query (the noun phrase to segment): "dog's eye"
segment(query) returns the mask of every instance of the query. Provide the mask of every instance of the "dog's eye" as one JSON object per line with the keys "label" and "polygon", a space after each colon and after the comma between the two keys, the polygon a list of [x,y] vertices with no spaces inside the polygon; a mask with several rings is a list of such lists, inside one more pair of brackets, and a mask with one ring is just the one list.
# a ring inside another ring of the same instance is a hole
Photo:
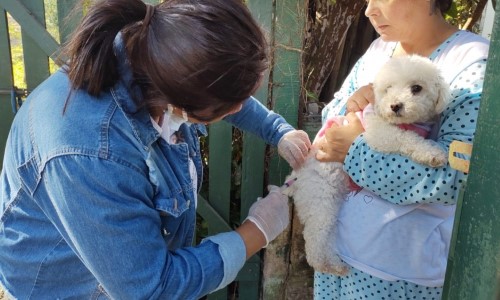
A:
{"label": "dog's eye", "polygon": [[411,91],[413,95],[417,94],[418,93],[422,90],[422,86],[418,85],[412,85],[411,87]]}

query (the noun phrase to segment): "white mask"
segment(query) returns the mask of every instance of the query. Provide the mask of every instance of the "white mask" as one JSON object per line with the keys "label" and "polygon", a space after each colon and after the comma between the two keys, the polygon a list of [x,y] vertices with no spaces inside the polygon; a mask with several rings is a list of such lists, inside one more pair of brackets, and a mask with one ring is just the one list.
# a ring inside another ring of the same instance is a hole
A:
{"label": "white mask", "polygon": [[188,120],[187,113],[182,109],[182,117],[179,116],[173,113],[174,110],[172,105],[169,104],[167,107],[167,110],[164,115],[162,126],[161,125],[162,131],[161,136],[167,141],[169,141],[172,134],[176,132],[184,122],[189,125],[192,124]]}

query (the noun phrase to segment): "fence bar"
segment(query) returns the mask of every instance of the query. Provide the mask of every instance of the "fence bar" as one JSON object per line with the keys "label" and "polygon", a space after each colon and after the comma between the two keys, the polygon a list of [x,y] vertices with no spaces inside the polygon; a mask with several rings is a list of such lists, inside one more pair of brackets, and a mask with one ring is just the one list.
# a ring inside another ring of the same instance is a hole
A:
{"label": "fence bar", "polygon": [[[301,53],[306,19],[304,10],[307,6],[307,1],[287,0],[274,0],[273,39],[272,43],[273,59],[271,82],[271,101],[273,109],[282,115],[292,125],[296,127],[298,123],[298,112],[301,90]],[[286,293],[286,288],[289,274],[288,269],[290,260],[290,234],[291,225],[266,249],[264,258],[265,264],[263,270],[263,299],[290,299]],[[290,173],[291,169],[285,160],[280,158],[275,150],[271,155],[268,173],[270,183],[278,186],[282,184],[286,176]]]}
{"label": "fence bar", "polygon": [[457,206],[454,230],[454,236],[449,254],[447,271],[443,293],[443,299],[453,300],[478,299],[491,300],[500,298],[500,232],[499,228],[500,210],[500,189],[498,185],[500,181],[500,174],[497,169],[500,164],[499,148],[500,134],[500,124],[497,119],[500,112],[499,100],[500,96],[500,57],[497,52],[500,47],[500,16],[497,11],[491,40],[489,60],[487,65],[482,102],[480,108],[470,167],[470,171],[465,190]]}

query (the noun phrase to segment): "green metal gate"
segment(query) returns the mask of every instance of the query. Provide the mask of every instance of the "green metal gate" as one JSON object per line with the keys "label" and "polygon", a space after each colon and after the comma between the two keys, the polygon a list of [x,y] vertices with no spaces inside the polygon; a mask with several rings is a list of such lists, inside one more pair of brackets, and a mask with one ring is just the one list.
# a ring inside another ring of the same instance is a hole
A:
{"label": "green metal gate", "polygon": [[[14,111],[20,106],[11,100],[18,96],[23,97],[49,76],[55,68],[54,62],[57,57],[60,46],[68,37],[82,15],[82,10],[72,10],[79,0],[0,0],[0,168],[2,163],[5,144],[9,128],[14,116]],[[279,184],[290,171],[287,163],[283,161],[259,139],[249,134],[243,134],[238,145],[234,141],[233,128],[224,121],[210,126],[208,141],[209,158],[208,163],[208,192],[199,198],[198,214],[208,225],[207,234],[211,235],[220,232],[231,230],[233,225],[243,221],[238,219],[247,215],[250,206],[256,198],[264,193],[265,183]],[[300,62],[301,23],[297,13],[303,8],[294,0],[247,0],[247,5],[268,33],[271,44],[279,43],[278,47],[273,47],[273,66],[261,88],[256,95],[267,106],[279,112],[293,125],[297,125],[298,103],[300,88],[299,66]],[[262,259],[258,254],[249,259],[233,284],[229,287],[208,296],[209,299],[259,299],[261,292],[260,284]],[[25,86],[14,87],[14,82],[11,38],[8,34],[12,29],[14,19],[20,25],[24,66]],[[240,185],[240,195],[239,212],[231,208],[232,195],[231,186]],[[239,147],[242,156],[240,165],[234,167],[233,147]],[[50,34],[48,29],[49,21],[56,24]],[[234,183],[235,178],[241,178],[239,183]],[[147,0],[153,4],[160,0]],[[235,172],[242,176],[234,176]],[[296,29],[293,33],[290,28]]]}

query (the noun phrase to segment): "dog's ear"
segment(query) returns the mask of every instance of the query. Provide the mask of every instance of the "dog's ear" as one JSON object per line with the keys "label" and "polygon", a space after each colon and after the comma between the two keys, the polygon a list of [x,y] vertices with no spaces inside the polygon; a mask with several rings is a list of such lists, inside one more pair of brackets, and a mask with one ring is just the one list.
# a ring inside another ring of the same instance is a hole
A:
{"label": "dog's ear", "polygon": [[451,96],[450,89],[448,84],[441,75],[439,75],[435,83],[438,94],[436,101],[435,110],[436,114],[438,114],[442,113],[445,109],[449,101]]}

